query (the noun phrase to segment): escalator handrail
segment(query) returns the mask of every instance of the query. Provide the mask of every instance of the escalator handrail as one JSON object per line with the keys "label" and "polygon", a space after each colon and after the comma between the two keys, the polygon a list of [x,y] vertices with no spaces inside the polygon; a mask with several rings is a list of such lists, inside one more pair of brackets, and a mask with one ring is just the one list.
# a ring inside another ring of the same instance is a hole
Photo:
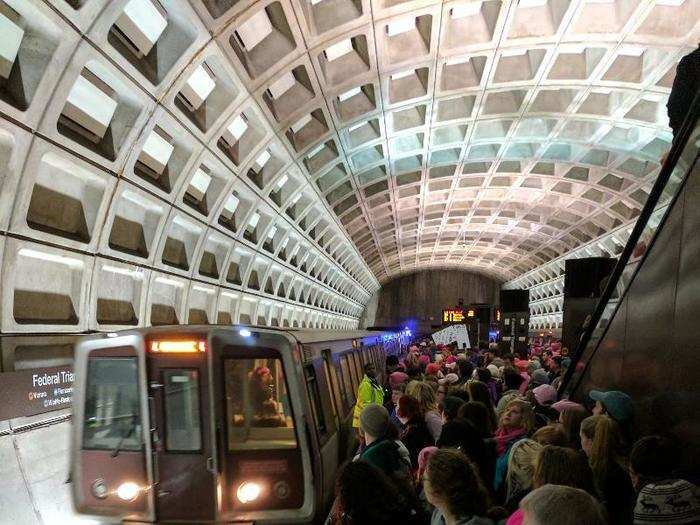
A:
{"label": "escalator handrail", "polygon": [[[600,320],[614,292],[636,246],[648,223],[649,219],[656,208],[670,177],[694,130],[700,116],[700,91],[697,92],[684,123],[675,139],[644,206],[622,251],[591,316],[589,323],[584,330],[573,354],[569,365],[558,389],[558,397],[561,398],[567,390],[572,394],[576,391],[607,330],[607,325],[587,362],[585,369],[581,371],[576,384],[569,391],[568,386]],[[671,201],[663,218],[630,279],[631,283],[651,249],[676,199],[683,189],[686,177],[684,177]],[[618,307],[626,293],[626,289],[618,302]]]}

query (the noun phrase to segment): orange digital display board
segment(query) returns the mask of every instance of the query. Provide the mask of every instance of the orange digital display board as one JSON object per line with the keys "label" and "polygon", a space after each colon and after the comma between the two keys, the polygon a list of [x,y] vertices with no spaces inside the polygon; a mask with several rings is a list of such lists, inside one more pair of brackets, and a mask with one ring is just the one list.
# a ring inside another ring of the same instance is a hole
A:
{"label": "orange digital display board", "polygon": [[461,309],[443,309],[443,315],[442,319],[444,324],[457,323],[463,323],[465,319],[465,312]]}
{"label": "orange digital display board", "polygon": [[455,324],[464,323],[470,318],[474,318],[476,314],[476,310],[473,308],[466,309],[456,308],[449,309],[443,309],[443,313],[442,318],[443,324]]}

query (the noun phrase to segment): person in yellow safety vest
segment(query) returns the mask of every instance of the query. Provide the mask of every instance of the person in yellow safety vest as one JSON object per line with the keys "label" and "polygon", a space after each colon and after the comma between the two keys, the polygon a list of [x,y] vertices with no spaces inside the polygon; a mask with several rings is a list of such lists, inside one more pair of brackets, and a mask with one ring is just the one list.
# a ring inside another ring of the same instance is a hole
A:
{"label": "person in yellow safety vest", "polygon": [[359,430],[360,424],[359,420],[360,414],[365,406],[372,404],[383,405],[384,392],[382,387],[377,381],[377,373],[373,364],[367,363],[364,368],[365,375],[359,385],[353,415],[353,427]]}

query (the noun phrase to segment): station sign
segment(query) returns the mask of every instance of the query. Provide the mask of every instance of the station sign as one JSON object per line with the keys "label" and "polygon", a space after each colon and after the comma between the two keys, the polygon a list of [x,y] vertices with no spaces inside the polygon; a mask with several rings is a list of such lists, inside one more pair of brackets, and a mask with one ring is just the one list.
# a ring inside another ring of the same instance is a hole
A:
{"label": "station sign", "polygon": [[1,373],[0,378],[0,421],[14,418],[30,416],[70,407],[72,398],[74,374],[71,368],[67,366],[46,368],[13,372]]}

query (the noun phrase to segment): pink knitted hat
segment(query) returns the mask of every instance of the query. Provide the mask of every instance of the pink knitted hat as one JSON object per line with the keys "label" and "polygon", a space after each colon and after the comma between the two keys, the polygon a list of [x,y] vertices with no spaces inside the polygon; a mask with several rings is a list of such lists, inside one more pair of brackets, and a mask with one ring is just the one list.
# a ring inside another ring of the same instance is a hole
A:
{"label": "pink knitted hat", "polygon": [[419,452],[418,457],[418,467],[419,473],[424,472],[428,462],[431,456],[435,454],[439,449],[434,446],[429,446],[424,448]]}
{"label": "pink knitted hat", "polygon": [[565,399],[556,402],[552,404],[552,408],[553,408],[559,412],[562,412],[568,408],[578,407],[582,407],[584,405]]}

